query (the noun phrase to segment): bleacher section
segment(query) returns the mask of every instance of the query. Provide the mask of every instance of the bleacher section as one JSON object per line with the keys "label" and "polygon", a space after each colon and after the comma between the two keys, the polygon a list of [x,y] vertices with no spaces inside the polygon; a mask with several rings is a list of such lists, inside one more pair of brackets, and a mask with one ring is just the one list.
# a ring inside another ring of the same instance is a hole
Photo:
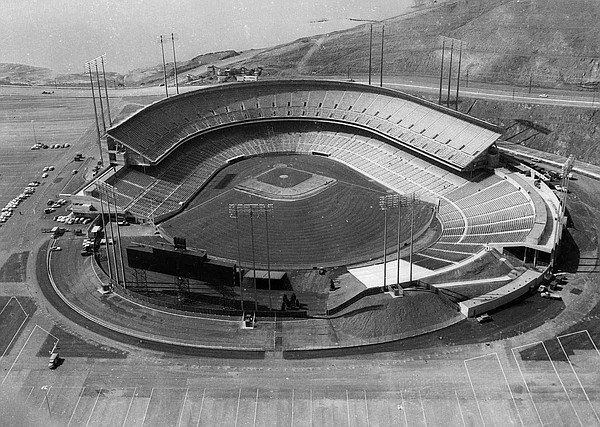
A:
{"label": "bleacher section", "polygon": [[363,133],[345,133],[341,127],[331,126],[318,131],[307,126],[267,129],[255,126],[231,129],[224,132],[207,134],[183,145],[157,166],[147,168],[145,175],[140,168],[125,168],[111,179],[118,192],[120,207],[141,218],[156,218],[176,212],[196,194],[209,179],[232,159],[242,156],[253,156],[271,153],[319,153],[328,155],[331,159],[341,162],[401,194],[418,193],[420,198],[440,199],[438,217],[442,226],[442,232],[438,242],[419,253],[414,263],[429,269],[437,269],[464,261],[483,250],[486,245],[523,242],[534,226],[535,212],[531,199],[508,180],[489,173],[478,176],[472,181],[421,159],[383,141]]}
{"label": "bleacher section", "polygon": [[487,149],[500,136],[495,127],[487,123],[400,92],[368,86],[339,82],[315,81],[275,81],[225,85],[187,93],[160,101],[145,108],[126,121],[115,126],[108,131],[109,136],[117,140],[137,154],[130,158],[142,164],[155,164],[163,160],[177,147],[190,137],[223,127],[230,127],[245,123],[260,121],[304,120],[332,122],[369,131],[383,137],[400,146],[457,170],[465,170],[477,167],[484,161]]}

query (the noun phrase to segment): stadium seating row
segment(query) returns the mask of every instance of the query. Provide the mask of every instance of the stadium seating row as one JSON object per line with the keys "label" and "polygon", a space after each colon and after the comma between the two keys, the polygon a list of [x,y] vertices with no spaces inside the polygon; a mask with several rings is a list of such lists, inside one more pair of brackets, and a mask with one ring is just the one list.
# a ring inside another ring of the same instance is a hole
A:
{"label": "stadium seating row", "polygon": [[339,88],[325,82],[317,85],[324,89],[315,89],[308,85],[296,82],[270,87],[262,85],[225,86],[219,90],[204,90],[190,93],[147,107],[127,121],[109,130],[109,134],[131,149],[141,154],[151,163],[158,162],[183,141],[197,133],[225,126],[262,119],[316,119],[356,125],[375,131],[415,150],[455,167],[464,168],[496,140],[498,136],[495,132],[458,116],[433,108],[422,101],[388,91],[376,91],[354,86]]}
{"label": "stadium seating row", "polygon": [[207,134],[181,146],[156,167],[147,167],[147,175],[132,167],[115,177],[114,184],[121,196],[120,203],[134,215],[147,218],[157,217],[177,210],[192,198],[196,193],[228,160],[241,156],[253,156],[275,152],[311,153],[316,152],[323,153],[384,184],[401,194],[417,193],[441,199],[438,216],[442,225],[442,234],[438,242],[422,252],[421,264],[430,266],[461,262],[483,249],[485,244],[523,241],[533,226],[533,208],[527,197],[507,181],[491,175],[477,185],[471,184],[463,177],[407,153],[400,148],[360,133],[354,134],[334,130],[310,131],[291,130],[284,132],[251,128],[229,129],[226,134]]}

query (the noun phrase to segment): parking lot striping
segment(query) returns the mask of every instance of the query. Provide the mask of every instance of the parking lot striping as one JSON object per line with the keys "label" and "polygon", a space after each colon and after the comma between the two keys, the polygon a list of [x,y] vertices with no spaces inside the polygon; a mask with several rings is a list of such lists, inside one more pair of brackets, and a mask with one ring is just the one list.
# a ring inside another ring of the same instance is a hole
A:
{"label": "parking lot striping", "polygon": [[75,406],[70,417],[68,422],[67,427],[70,425],[74,415],[76,411],[82,396],[84,392],[86,387],[82,387],[82,388]]}
{"label": "parking lot striping", "polygon": [[147,414],[150,404],[154,389],[154,387],[152,387],[150,395],[148,401],[147,406],[145,410],[144,415],[142,422],[142,426],[144,425]]}
{"label": "parking lot striping", "polygon": [[200,425],[200,421],[202,413],[204,400],[205,396],[206,388],[204,388],[203,391],[202,395],[201,402],[198,419],[196,426],[198,427]]}
{"label": "parking lot striping", "polygon": [[[44,405],[48,399],[48,395],[52,387],[52,385],[48,385],[50,386],[42,386],[41,389],[44,389],[46,393],[45,392],[45,397],[42,401],[38,409],[41,409]],[[48,401],[48,406],[50,406],[49,403]]]}
{"label": "parking lot striping", "polygon": [[556,338],[558,339],[581,333],[585,332],[588,336],[589,339],[596,351],[599,356],[600,356],[600,352],[594,341],[591,336],[588,330],[586,329],[587,330],[582,330],[580,331],[567,334],[559,336]]}
{"label": "parking lot striping", "polygon": [[544,343],[542,342],[541,342],[544,349],[546,353],[556,375],[565,393],[573,410],[581,426],[583,426],[583,424],[577,412],[574,407],[573,403],[567,391],[561,378],[560,377],[556,368]]}
{"label": "parking lot striping", "polygon": [[0,312],[1,315],[3,311],[4,311],[10,302],[10,301],[14,299],[20,307],[23,312],[27,317],[28,315],[28,314],[24,309],[20,302],[16,296],[11,296],[5,305]]}
{"label": "parking lot striping", "polygon": [[485,356],[480,356],[478,357],[465,360],[464,359],[464,364],[471,387],[473,392],[480,417],[482,421],[483,426],[485,427],[485,422],[483,416],[477,396],[474,387],[468,368],[467,363],[467,361],[475,359],[480,357],[484,357]]}
{"label": "parking lot striping", "polygon": [[26,402],[28,401],[35,388],[36,387],[32,386],[29,393],[28,394],[27,399],[26,397]]}
{"label": "parking lot striping", "polygon": [[350,427],[351,423],[350,420],[350,416],[349,399],[349,393],[347,389],[346,390],[346,395],[347,413],[347,417],[348,427]]}
{"label": "parking lot striping", "polygon": [[6,304],[2,309],[0,312],[1,315],[2,313],[10,301],[14,298],[17,303],[21,309],[25,314],[25,318],[13,336],[10,340],[6,347],[6,348],[0,357],[0,362],[2,362],[2,360],[6,354],[12,343],[17,337],[21,331],[21,329],[29,317],[29,316],[25,310],[23,310],[23,307],[19,301],[16,297],[10,297],[10,298]]}
{"label": "parking lot striping", "polygon": [[366,415],[367,427],[371,426],[370,425],[369,417],[368,406],[367,395],[366,390],[362,390],[364,391],[365,407]]}
{"label": "parking lot striping", "polygon": [[292,393],[291,410],[291,427],[293,427],[294,423],[294,389],[292,389]]}
{"label": "parking lot striping", "polygon": [[466,427],[466,423],[464,417],[458,396],[457,392],[455,389],[455,394],[459,409],[459,410],[463,424],[463,427]]}
{"label": "parking lot striping", "polygon": [[185,410],[185,405],[187,398],[189,390],[189,387],[187,387],[182,406],[180,412],[180,414],[177,425],[179,427],[181,424],[182,417]]}
{"label": "parking lot striping", "polygon": [[520,374],[523,381],[525,385],[525,387],[530,397],[533,406],[539,421],[542,426],[544,425],[539,412],[532,395],[531,391],[523,374],[522,370],[518,361],[515,353],[514,350],[519,348],[532,345],[538,343],[532,343],[534,344],[530,344],[522,345],[517,347],[511,348],[511,352],[515,361]]}
{"label": "parking lot striping", "polygon": [[99,388],[101,389],[99,389],[93,406],[90,412],[90,414],[86,423],[86,427],[88,426],[92,418],[93,413],[96,406],[99,398],[102,392],[102,387]]}
{"label": "parking lot striping", "polygon": [[123,422],[122,427],[124,427],[128,417],[129,412],[133,402],[137,389],[137,387],[134,387],[133,393],[124,418]]}
{"label": "parking lot striping", "polygon": [[241,396],[241,387],[239,390],[237,403],[235,419],[234,427],[237,427],[238,417],[239,413],[239,409]]}
{"label": "parking lot striping", "polygon": [[401,400],[401,404],[402,410],[404,414],[405,423],[406,427],[408,427],[407,413],[404,400],[402,391],[400,391]]}
{"label": "parking lot striping", "polygon": [[6,374],[1,384],[5,384],[4,383],[10,374],[13,368],[20,356],[27,344],[29,340],[35,331],[38,325],[35,325],[35,326],[30,333],[27,339],[12,364],[10,368]]}
{"label": "parking lot striping", "polygon": [[496,352],[495,355],[503,375],[506,384],[512,399],[518,417],[520,421],[522,426],[524,426],[524,423],[521,416],[513,393],[508,382],[505,372],[498,356]]}
{"label": "parking lot striping", "polygon": [[253,426],[256,426],[257,408],[258,406],[258,401],[259,389],[257,388],[256,392],[255,409],[254,415]]}
{"label": "parking lot striping", "polygon": [[588,402],[596,418],[599,422],[600,424],[600,419],[595,409],[590,400],[588,395],[575,370],[572,363],[565,350],[560,340],[560,337],[557,337],[557,340],[570,366],[572,371],[576,378],[578,383],[582,390],[586,399]]}
{"label": "parking lot striping", "polygon": [[313,402],[312,393],[312,389],[311,387],[309,395],[310,399],[310,423],[311,427],[314,425],[313,416]]}
{"label": "parking lot striping", "polygon": [[426,418],[424,406],[422,398],[421,391],[419,390],[418,392],[422,410],[425,426],[427,426],[427,420]]}

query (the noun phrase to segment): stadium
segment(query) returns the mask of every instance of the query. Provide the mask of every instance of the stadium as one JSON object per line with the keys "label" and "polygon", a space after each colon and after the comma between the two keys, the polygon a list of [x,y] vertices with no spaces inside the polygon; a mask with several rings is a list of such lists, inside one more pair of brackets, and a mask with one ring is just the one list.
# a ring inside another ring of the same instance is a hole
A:
{"label": "stadium", "polygon": [[[112,290],[141,301],[185,311],[235,316],[250,312],[255,316],[308,317],[360,311],[372,305],[424,293],[433,295],[461,318],[478,316],[503,306],[535,288],[551,273],[564,222],[564,203],[542,180],[535,168],[502,155],[496,143],[502,131],[490,123],[398,91],[339,81],[288,80],[219,85],[160,100],[122,119],[106,132],[111,166],[71,197],[75,204],[100,206],[105,217],[155,226],[155,237],[119,237],[108,220],[106,235],[117,241],[100,260]],[[285,310],[286,291],[304,303],[293,310]],[[186,264],[182,257],[196,257]]]}

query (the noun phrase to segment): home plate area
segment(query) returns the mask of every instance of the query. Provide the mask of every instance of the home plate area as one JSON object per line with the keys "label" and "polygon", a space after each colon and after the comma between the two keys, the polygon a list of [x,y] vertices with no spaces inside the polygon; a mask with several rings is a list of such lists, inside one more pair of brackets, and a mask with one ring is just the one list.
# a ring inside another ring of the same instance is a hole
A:
{"label": "home plate area", "polygon": [[337,181],[333,178],[308,172],[290,167],[285,164],[281,163],[275,165],[269,170],[253,178],[248,179],[235,187],[238,191],[272,200],[285,201],[299,200],[311,197],[333,186]]}

